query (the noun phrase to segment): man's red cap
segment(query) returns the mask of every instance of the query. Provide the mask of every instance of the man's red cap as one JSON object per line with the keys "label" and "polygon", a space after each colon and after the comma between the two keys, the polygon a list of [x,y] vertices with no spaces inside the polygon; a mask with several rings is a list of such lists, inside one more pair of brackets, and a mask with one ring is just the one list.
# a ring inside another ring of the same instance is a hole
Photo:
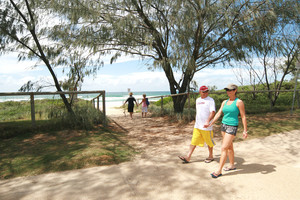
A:
{"label": "man's red cap", "polygon": [[207,86],[201,86],[199,90],[199,92],[202,91],[208,91],[209,90]]}

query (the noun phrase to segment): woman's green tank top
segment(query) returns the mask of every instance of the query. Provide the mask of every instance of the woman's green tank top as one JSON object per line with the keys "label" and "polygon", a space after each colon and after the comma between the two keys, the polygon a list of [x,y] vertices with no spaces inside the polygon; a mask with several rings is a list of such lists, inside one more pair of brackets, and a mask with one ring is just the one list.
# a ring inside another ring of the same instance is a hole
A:
{"label": "woman's green tank top", "polygon": [[226,101],[224,106],[223,107],[222,111],[224,115],[222,121],[222,123],[227,125],[234,126],[238,126],[239,121],[238,120],[239,110],[236,104],[238,99],[237,97],[232,103],[231,105],[227,105],[227,103],[229,99]]}

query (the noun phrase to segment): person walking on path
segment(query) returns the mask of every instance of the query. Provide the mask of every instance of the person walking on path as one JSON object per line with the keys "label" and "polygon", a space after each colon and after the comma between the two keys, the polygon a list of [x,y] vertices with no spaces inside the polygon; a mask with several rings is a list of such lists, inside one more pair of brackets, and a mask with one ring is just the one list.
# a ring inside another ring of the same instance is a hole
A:
{"label": "person walking on path", "polygon": [[149,102],[147,97],[146,99],[146,94],[143,94],[143,98],[141,103],[139,105],[143,104],[142,105],[142,118],[145,117],[145,119],[147,114]]}
{"label": "person walking on path", "polygon": [[131,92],[130,91],[129,96],[125,102],[124,101],[123,107],[128,101],[128,111],[130,114],[131,119],[133,119],[134,102],[135,102],[137,106],[138,106],[138,105],[135,98],[132,96],[134,94]]}
{"label": "person walking on path", "polygon": [[200,96],[196,101],[196,118],[194,127],[193,132],[193,134],[190,146],[189,151],[186,157],[182,156],[178,156],[182,161],[186,163],[190,162],[191,157],[197,145],[203,147],[205,142],[208,146],[209,155],[205,160],[205,162],[208,163],[212,162],[214,160],[213,155],[213,147],[215,144],[213,140],[213,134],[212,127],[208,127],[204,128],[205,125],[209,125],[210,122],[213,118],[216,112],[214,99],[208,96],[209,95],[209,91],[207,86],[201,86],[199,90]]}
{"label": "person walking on path", "polygon": [[221,151],[221,155],[219,164],[219,168],[211,174],[212,178],[217,178],[222,175],[222,170],[224,166],[228,155],[230,163],[229,166],[224,168],[224,171],[228,171],[236,169],[234,162],[234,156],[233,141],[236,135],[238,127],[239,120],[238,119],[238,115],[240,114],[244,130],[243,131],[243,136],[245,139],[248,137],[247,128],[247,124],[245,111],[245,107],[243,101],[237,98],[236,95],[238,87],[234,84],[229,84],[225,89],[229,98],[229,99],[223,101],[219,110],[212,121],[211,121],[209,125],[205,125],[205,127],[208,127],[215,123],[223,112],[224,115],[222,121],[221,128],[221,132],[223,137]]}

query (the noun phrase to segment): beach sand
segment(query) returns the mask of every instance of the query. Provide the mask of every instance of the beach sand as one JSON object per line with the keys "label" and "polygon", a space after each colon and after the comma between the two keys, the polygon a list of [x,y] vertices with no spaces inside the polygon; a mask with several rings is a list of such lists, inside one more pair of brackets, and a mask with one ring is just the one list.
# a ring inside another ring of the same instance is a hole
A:
{"label": "beach sand", "polygon": [[116,129],[127,134],[130,145],[140,152],[131,161],[109,166],[104,166],[61,172],[38,175],[38,176],[23,177],[0,181],[0,199],[11,200],[30,200],[35,199],[44,200],[61,200],[65,199],[80,200],[195,200],[201,199],[206,200],[294,200],[299,199],[300,195],[299,187],[300,183],[300,130],[295,130],[257,139],[249,139],[234,143],[235,151],[235,158],[237,170],[222,173],[224,175],[216,179],[211,178],[210,173],[217,169],[220,156],[221,139],[216,132],[214,154],[215,160],[209,164],[202,161],[207,157],[207,148],[196,148],[190,163],[184,165],[177,155],[185,155],[188,150],[192,134],[193,122],[186,125],[172,123],[165,118],[160,117],[150,118],[141,118],[141,113],[135,113],[132,121],[128,114],[124,114],[122,109],[116,109],[111,107],[106,110]]}
{"label": "beach sand", "polygon": [[125,117],[125,114],[128,114],[127,110],[123,109],[113,106],[109,107],[107,107],[106,110],[106,114],[111,117],[114,116],[122,116],[124,115]]}

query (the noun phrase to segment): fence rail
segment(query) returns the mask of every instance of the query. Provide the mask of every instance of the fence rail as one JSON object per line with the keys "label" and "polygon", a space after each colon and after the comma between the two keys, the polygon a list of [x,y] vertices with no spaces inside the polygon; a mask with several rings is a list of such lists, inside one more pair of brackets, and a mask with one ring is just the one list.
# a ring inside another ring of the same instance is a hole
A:
{"label": "fence rail", "polygon": [[35,125],[35,113],[34,96],[43,95],[53,95],[70,94],[100,94],[96,97],[98,101],[98,103],[97,110],[101,110],[99,108],[99,97],[102,96],[103,106],[103,113],[105,118],[106,118],[105,99],[105,91],[103,90],[99,90],[101,91],[66,91],[48,92],[16,92],[4,93],[0,93],[0,96],[30,96],[31,114],[31,120],[33,128]]}
{"label": "fence rail", "polygon": [[97,100],[97,110],[100,110],[99,101],[100,103],[100,96],[102,96],[102,103],[103,113],[106,118],[106,112],[105,97],[105,91],[102,93],[101,93],[96,97],[91,100],[94,106],[95,104],[95,100]]}

